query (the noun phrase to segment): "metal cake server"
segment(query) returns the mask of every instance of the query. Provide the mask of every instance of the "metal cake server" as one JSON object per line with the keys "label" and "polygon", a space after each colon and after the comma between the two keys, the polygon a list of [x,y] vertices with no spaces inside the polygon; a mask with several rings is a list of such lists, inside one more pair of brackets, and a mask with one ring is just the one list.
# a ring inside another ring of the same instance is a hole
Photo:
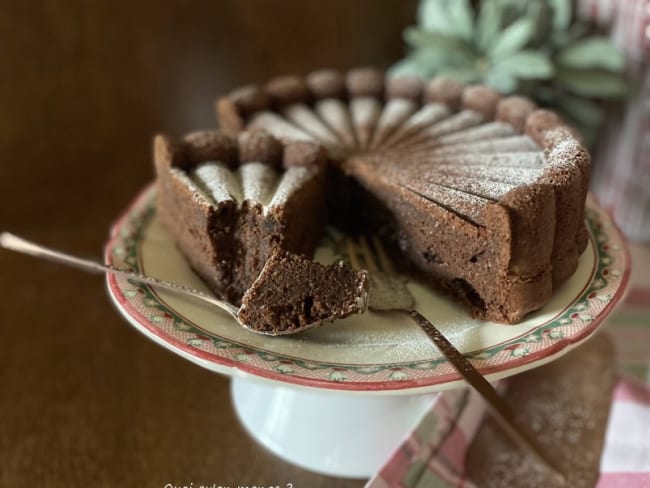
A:
{"label": "metal cake server", "polygon": [[195,289],[138,273],[102,264],[92,260],[84,259],[49,248],[29,241],[8,232],[1,232],[0,237],[0,247],[78,268],[87,271],[101,274],[108,273],[126,278],[132,281],[164,289],[190,297],[199,301],[206,302],[223,310],[236,320],[243,328],[258,334],[273,336],[288,335],[301,332],[307,329],[321,325],[320,322],[309,324],[296,328],[284,331],[263,331],[252,327],[242,322],[239,318],[239,308],[229,302],[219,299],[214,296]]}
{"label": "metal cake server", "polygon": [[[477,391],[485,401],[492,416],[507,434],[562,483],[566,482],[562,472],[535,439],[521,427],[514,423],[514,415],[510,407],[486,379],[440,331],[415,309],[415,301],[407,287],[405,278],[397,274],[391,261],[381,242],[375,235],[369,239],[362,237],[356,242],[348,237],[344,243],[351,266],[356,269],[365,269],[369,271],[370,291],[368,308],[377,312],[388,311],[401,311],[409,314],[469,385]],[[372,241],[372,250],[368,240]]]}

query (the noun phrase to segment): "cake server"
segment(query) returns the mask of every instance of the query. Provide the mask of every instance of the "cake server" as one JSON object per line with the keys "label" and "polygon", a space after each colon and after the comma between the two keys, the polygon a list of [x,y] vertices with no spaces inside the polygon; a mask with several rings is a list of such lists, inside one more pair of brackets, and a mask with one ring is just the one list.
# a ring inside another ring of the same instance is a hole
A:
{"label": "cake server", "polygon": [[437,328],[415,309],[415,300],[406,285],[406,280],[396,272],[390,259],[381,242],[375,235],[369,239],[362,237],[356,242],[351,239],[345,239],[346,252],[353,268],[369,270],[370,292],[368,308],[377,312],[388,311],[401,311],[409,314],[412,318],[469,385],[477,391],[485,401],[489,411],[497,422],[509,437],[530,454],[539,463],[557,477],[559,482],[564,483],[565,478],[561,471],[531,434],[515,423],[513,411],[488,381]]}
{"label": "cake server", "polygon": [[148,285],[167,290],[187,296],[199,301],[206,302],[225,311],[244,328],[254,333],[273,336],[294,334],[321,325],[321,321],[284,331],[264,331],[251,327],[239,319],[240,308],[226,301],[221,300],[210,294],[185,286],[148,276],[135,272],[118,268],[91,260],[81,258],[52,249],[29,241],[8,232],[1,232],[0,237],[0,247],[78,268],[90,272],[102,274],[107,273],[123,277],[135,282]]}

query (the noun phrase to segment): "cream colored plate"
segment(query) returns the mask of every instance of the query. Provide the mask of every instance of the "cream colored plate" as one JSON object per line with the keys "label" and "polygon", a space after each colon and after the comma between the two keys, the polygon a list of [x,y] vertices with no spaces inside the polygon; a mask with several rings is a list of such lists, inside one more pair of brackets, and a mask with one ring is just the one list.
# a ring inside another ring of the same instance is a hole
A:
{"label": "cream colored plate", "polygon": [[[130,283],[124,279],[108,276],[109,292],[119,309],[132,324],[156,341],[175,352],[210,369],[229,374],[240,372],[298,385],[361,391],[433,390],[454,386],[460,378],[422,331],[405,315],[368,313],[351,317],[295,336],[272,338],[249,333],[222,312],[173,294]],[[470,355],[478,368],[492,378],[507,376],[545,362],[566,352],[592,334],[622,294],[629,270],[629,260],[621,237],[603,211],[591,201],[588,206],[588,224],[592,237],[574,276],[556,292],[549,304],[517,325],[509,326],[472,320],[466,311],[449,300],[414,282],[408,284],[417,301],[417,309],[433,322],[461,351]],[[107,261],[117,266],[130,267],[155,277],[209,291],[192,271],[155,215],[152,189],[147,189],[115,226],[106,253]],[[329,263],[338,257],[332,236],[324,239],[315,259]]]}

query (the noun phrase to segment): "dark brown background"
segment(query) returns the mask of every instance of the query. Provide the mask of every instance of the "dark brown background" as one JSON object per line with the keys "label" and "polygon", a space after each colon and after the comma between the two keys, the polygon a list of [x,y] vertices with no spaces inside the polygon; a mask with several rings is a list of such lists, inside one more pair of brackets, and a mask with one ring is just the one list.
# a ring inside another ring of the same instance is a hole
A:
{"label": "dark brown background", "polygon": [[[67,0],[23,2],[0,0],[0,227],[81,255],[99,257],[111,221],[151,177],[150,142],[154,132],[178,133],[213,126],[212,98],[240,83],[323,67],[347,68],[360,64],[386,66],[402,55],[401,30],[414,19],[414,0],[323,0],[155,1],[128,2]],[[102,279],[0,250],[0,486],[162,486],[166,483],[267,484],[293,483],[295,487],[360,486],[362,482],[321,477],[287,465],[254,444],[238,424],[231,407],[227,379],[200,369],[149,342],[126,324],[108,302]]]}

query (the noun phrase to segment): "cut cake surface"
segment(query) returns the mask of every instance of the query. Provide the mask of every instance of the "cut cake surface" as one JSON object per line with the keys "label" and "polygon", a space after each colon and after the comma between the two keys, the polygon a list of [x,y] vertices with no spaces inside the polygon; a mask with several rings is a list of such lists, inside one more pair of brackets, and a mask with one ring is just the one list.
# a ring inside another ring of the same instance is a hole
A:
{"label": "cut cake surface", "polygon": [[257,278],[244,295],[239,315],[241,321],[261,331],[278,332],[286,332],[309,325],[342,318],[366,311],[369,285],[367,274],[363,271],[354,271],[341,262],[329,265],[324,265],[277,248],[271,255]]}
{"label": "cut cake surface", "polygon": [[325,187],[324,154],[321,147],[307,142],[282,143],[268,134],[260,132],[246,132],[234,138],[212,131],[192,133],[178,142],[162,135],[155,139],[155,159],[158,187],[157,211],[160,219],[169,230],[192,267],[217,295],[239,306],[244,294],[256,279],[273,251],[280,249],[300,255],[311,256],[320,237],[324,218],[323,196]]}

